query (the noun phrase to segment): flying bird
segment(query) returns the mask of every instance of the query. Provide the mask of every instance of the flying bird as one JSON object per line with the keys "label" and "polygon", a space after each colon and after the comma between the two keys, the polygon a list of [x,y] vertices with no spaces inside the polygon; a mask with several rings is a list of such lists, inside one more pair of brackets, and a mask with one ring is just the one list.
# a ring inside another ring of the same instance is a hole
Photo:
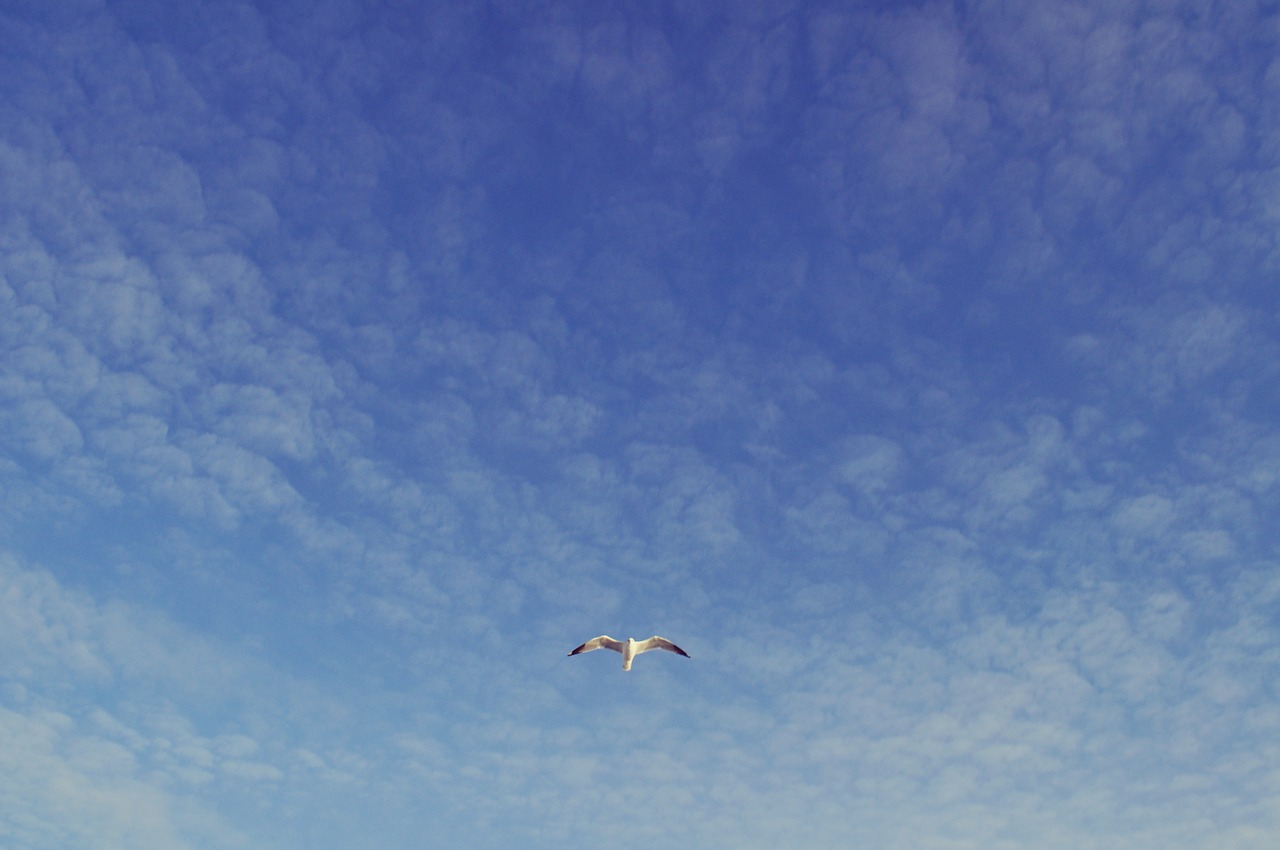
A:
{"label": "flying bird", "polygon": [[623,671],[629,671],[635,656],[654,649],[660,649],[672,652],[685,657],[691,657],[688,653],[667,639],[656,635],[642,641],[629,638],[624,641],[617,640],[607,635],[601,635],[582,644],[570,652],[569,656],[605,648],[621,653],[623,657]]}

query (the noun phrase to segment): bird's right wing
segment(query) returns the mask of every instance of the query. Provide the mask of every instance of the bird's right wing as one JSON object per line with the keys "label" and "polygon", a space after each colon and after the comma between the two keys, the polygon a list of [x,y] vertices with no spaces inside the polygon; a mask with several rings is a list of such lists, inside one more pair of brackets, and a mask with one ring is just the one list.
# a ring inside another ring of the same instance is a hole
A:
{"label": "bird's right wing", "polygon": [[642,642],[639,652],[643,652],[652,649],[663,649],[680,655],[686,657],[690,657],[688,653],[672,642],[662,637],[655,635]]}
{"label": "bird's right wing", "polygon": [[589,640],[568,653],[570,656],[599,649],[604,648],[619,652],[623,651],[623,642],[614,639],[607,635],[602,635]]}

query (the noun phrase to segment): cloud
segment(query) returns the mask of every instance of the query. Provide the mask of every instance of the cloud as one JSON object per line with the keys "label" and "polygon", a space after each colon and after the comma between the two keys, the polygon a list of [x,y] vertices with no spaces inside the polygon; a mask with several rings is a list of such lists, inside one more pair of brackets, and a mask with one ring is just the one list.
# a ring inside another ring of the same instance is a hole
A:
{"label": "cloud", "polygon": [[6,418],[7,431],[27,455],[37,462],[48,462],[80,449],[83,443],[83,438],[79,428],[54,405],[46,400],[38,399],[21,404],[10,410]]}
{"label": "cloud", "polygon": [[223,383],[213,386],[208,394],[207,401],[211,409],[207,416],[224,434],[233,436],[240,443],[251,446],[266,454],[298,459],[310,458],[315,449],[310,419],[310,399],[296,391],[283,396],[266,387],[258,386],[234,386]]}
{"label": "cloud", "polygon": [[[148,767],[157,768],[181,781],[203,781],[208,777],[197,768],[154,761],[156,748],[170,745],[152,729],[140,733],[99,708],[77,717],[52,709],[49,702],[68,689],[100,690],[124,677],[148,679],[157,675],[169,682],[187,680],[188,693],[200,693],[218,678],[216,666],[175,664],[181,655],[201,654],[196,645],[151,621],[138,624],[135,613],[98,605],[83,594],[64,589],[46,573],[24,569],[6,554],[0,564],[0,630],[5,648],[3,675],[10,684],[5,706],[0,706],[0,737],[6,738],[0,795],[15,816],[8,836],[26,846],[65,844],[93,846],[146,844],[166,848],[243,846],[240,835],[161,782]],[[207,827],[197,841],[192,834],[196,825]]]}
{"label": "cloud", "polygon": [[895,481],[903,465],[903,449],[892,440],[876,435],[859,435],[846,439],[844,447],[845,460],[837,467],[838,474],[865,496],[872,496],[888,489]]}
{"label": "cloud", "polygon": [[[4,782],[0,789],[7,810],[15,813],[5,835],[23,846],[79,845],[84,846],[139,845],[176,850],[197,846],[183,839],[178,817],[163,792],[133,777],[134,765],[126,750],[108,742],[77,736],[74,723],[66,716],[44,713],[31,716],[0,708],[0,736],[6,742],[0,759],[6,776],[22,780]],[[206,836],[216,846],[237,846],[217,834]]]}
{"label": "cloud", "polygon": [[[921,847],[1262,846],[1280,827],[1274,819],[1275,542],[1274,313],[1253,281],[1274,264],[1274,62],[1264,21],[1244,5],[1202,16],[1122,5],[927,7],[849,12],[803,5],[648,12],[506,7],[494,14],[356,3],[183,9],[145,3],[28,17],[0,68],[16,84],[0,110],[0,257],[0,471],[10,555],[0,562],[1,809],[18,813],[4,838],[23,846],[413,846],[426,822],[443,843],[557,845],[836,846],[853,842]],[[569,645],[605,629],[659,629],[694,651],[619,677],[615,664],[562,664]]]}

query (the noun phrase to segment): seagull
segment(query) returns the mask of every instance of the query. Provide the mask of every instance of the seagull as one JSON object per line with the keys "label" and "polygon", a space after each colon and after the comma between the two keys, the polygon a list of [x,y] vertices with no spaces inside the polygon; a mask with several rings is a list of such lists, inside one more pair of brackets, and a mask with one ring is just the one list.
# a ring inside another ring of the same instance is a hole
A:
{"label": "seagull", "polygon": [[570,652],[570,656],[602,648],[606,648],[621,653],[623,657],[623,671],[629,671],[635,656],[654,649],[662,649],[686,657],[691,657],[688,653],[667,639],[656,635],[642,641],[629,638],[624,641],[617,640],[607,635],[601,635],[582,644]]}

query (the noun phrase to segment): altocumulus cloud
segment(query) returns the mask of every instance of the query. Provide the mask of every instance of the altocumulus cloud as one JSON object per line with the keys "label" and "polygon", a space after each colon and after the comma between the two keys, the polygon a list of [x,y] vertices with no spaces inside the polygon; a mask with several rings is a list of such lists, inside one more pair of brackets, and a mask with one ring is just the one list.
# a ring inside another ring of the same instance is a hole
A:
{"label": "altocumulus cloud", "polygon": [[[466,846],[941,847],[1271,848],[1280,834],[1280,603],[1274,522],[1280,473],[1276,268],[1277,17],[1260,5],[1011,4],[625,8],[617,4],[431,8],[391,2],[188,4],[85,1],[10,6],[0,24],[0,288],[0,842],[26,848],[419,846],[423,835]],[[669,636],[695,657],[619,679],[615,665],[562,665],[568,647],[597,633]]]}

